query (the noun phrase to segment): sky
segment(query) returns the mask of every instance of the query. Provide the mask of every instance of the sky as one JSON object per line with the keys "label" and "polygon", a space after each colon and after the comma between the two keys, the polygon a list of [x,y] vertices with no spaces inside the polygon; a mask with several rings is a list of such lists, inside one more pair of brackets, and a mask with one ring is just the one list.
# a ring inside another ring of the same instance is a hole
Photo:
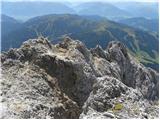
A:
{"label": "sky", "polygon": [[45,1],[43,2],[47,1],[54,2],[59,2],[57,1],[62,2],[83,2],[96,1],[110,2],[131,2],[129,1],[138,2],[157,2],[160,0],[0,0],[1,1],[9,1],[13,2],[20,1]]}

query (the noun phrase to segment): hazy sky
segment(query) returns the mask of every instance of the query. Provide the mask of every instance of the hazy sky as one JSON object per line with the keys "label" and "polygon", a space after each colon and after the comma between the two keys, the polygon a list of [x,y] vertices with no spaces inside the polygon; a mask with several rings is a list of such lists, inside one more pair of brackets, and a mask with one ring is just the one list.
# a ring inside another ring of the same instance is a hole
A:
{"label": "hazy sky", "polygon": [[59,2],[57,1],[62,2],[64,1],[69,2],[83,2],[96,1],[101,1],[105,2],[103,1],[108,2],[120,2],[118,1],[123,2],[128,2],[132,1],[139,2],[156,2],[159,0],[0,0],[1,1],[13,1],[11,2],[20,1],[46,1]]}

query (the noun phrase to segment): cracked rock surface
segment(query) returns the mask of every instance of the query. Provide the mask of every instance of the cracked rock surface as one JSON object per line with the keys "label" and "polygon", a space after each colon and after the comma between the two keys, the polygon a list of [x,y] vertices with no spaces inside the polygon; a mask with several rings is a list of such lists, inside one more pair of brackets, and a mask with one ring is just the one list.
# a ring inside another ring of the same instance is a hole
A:
{"label": "cracked rock surface", "polygon": [[117,41],[111,41],[104,51],[99,45],[95,48],[89,50],[83,43],[77,40],[73,40],[67,36],[64,40],[58,44],[51,44],[46,38],[40,37],[39,38],[26,41],[19,49],[11,49],[7,52],[1,53],[1,77],[0,81],[1,91],[0,95],[1,105],[1,118],[94,118],[137,118],[157,118],[159,113],[158,109],[159,91],[159,74],[150,68],[145,67],[134,59],[128,52],[126,47],[121,43]]}

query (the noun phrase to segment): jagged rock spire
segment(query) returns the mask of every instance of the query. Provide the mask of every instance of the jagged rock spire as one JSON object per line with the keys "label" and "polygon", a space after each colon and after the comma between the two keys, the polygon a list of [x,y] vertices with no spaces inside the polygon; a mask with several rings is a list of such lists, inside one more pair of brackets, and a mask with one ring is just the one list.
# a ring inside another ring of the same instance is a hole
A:
{"label": "jagged rock spire", "polygon": [[81,42],[67,37],[61,43],[54,45],[49,42],[46,38],[40,38],[26,41],[20,48],[11,50],[1,55],[2,67],[2,77],[0,86],[2,89],[1,93],[3,109],[1,118],[153,118],[158,116],[158,108],[155,103],[159,100],[159,82],[158,78],[159,76],[157,72],[151,69],[149,69],[138,63],[137,63],[127,51],[126,47],[121,43],[116,41],[110,42],[106,50],[104,50],[98,45],[97,47],[90,50]]}

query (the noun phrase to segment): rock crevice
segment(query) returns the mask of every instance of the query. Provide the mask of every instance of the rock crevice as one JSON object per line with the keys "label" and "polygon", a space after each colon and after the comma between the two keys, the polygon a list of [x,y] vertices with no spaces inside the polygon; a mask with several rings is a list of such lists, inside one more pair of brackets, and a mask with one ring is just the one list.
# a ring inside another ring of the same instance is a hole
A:
{"label": "rock crevice", "polygon": [[121,43],[117,41],[110,42],[105,51],[99,46],[90,50],[81,42],[77,40],[73,40],[67,36],[61,43],[55,45],[51,44],[46,38],[41,37],[39,38],[26,41],[19,49],[11,49],[7,52],[1,54],[2,70],[2,77],[1,84],[2,90],[1,94],[3,109],[1,118],[147,118],[153,118],[158,116],[156,101],[159,101],[159,85],[158,78],[159,76],[157,72],[149,68],[144,67],[143,65],[135,61],[133,57],[127,52],[127,48]]}

